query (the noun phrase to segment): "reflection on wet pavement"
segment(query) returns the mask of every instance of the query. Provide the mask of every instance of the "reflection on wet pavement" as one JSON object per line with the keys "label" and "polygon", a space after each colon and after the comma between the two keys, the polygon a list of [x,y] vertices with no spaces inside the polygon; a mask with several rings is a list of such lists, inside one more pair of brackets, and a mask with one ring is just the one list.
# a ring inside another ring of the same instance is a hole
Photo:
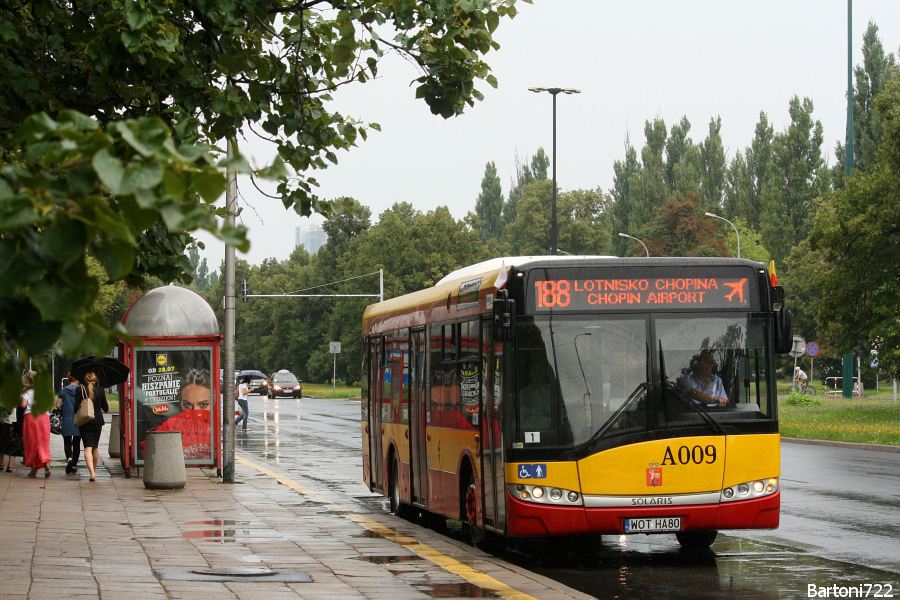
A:
{"label": "reflection on wet pavement", "polygon": [[[892,551],[881,548],[886,542],[885,530],[899,527],[896,519],[876,518],[874,511],[888,508],[883,505],[863,505],[865,494],[843,491],[849,474],[841,471],[834,481],[815,480],[816,489],[807,489],[809,477],[796,477],[801,469],[790,462],[797,449],[782,450],[783,472],[790,468],[799,472],[785,478],[781,530],[720,533],[709,554],[685,554],[673,535],[604,536],[561,541],[512,544],[496,556],[597,598],[712,599],[750,598],[767,599],[807,598],[807,585],[849,587],[870,583],[893,584],[893,590],[900,590],[898,573],[861,566],[872,562],[858,557],[867,551],[897,563],[896,536]],[[236,444],[243,450],[276,463],[283,470],[317,482],[331,490],[353,498],[352,510],[389,513],[389,499],[369,492],[363,481],[358,402],[305,399],[299,402],[262,401],[251,407],[251,432],[237,436]],[[411,583],[429,597],[490,597],[490,593],[472,584],[427,580]],[[413,520],[405,534],[416,538],[415,526],[429,526],[441,534],[466,542],[459,522],[424,518]],[[421,563],[413,557],[374,556],[360,558],[413,576]],[[255,534],[249,525],[221,523],[209,528],[234,532],[232,538]],[[880,460],[871,470],[882,475],[886,488],[896,481],[896,474]],[[818,497],[828,505],[817,504],[819,510],[829,509],[828,521],[810,511],[811,502]],[[793,525],[800,520],[810,521],[814,535],[804,534]],[[838,471],[838,458],[826,468],[820,465],[805,472]],[[823,554],[823,547],[840,549],[847,545],[846,562],[841,551]],[[814,457],[824,464],[825,449],[817,448]],[[842,513],[839,508],[846,502],[854,503],[854,510]],[[846,535],[857,538],[850,544],[841,539]],[[872,546],[858,541],[870,537]],[[359,536],[378,536],[368,530]]]}

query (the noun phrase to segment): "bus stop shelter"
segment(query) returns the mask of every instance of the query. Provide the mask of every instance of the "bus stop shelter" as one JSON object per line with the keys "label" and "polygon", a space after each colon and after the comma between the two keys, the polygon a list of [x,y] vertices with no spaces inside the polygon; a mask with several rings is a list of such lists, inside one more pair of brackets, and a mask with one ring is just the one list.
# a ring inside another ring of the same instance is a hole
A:
{"label": "bus stop shelter", "polygon": [[147,434],[151,432],[179,431],[182,435],[185,466],[214,466],[221,470],[221,403],[220,353],[223,337],[219,332],[219,323],[214,310],[204,298],[192,290],[176,286],[164,286],[149,291],[134,302],[122,320],[125,330],[136,341],[120,340],[119,348],[122,359],[131,369],[131,376],[121,388],[120,401],[120,424],[121,460],[126,476],[130,477],[132,465],[141,468],[144,464]]}

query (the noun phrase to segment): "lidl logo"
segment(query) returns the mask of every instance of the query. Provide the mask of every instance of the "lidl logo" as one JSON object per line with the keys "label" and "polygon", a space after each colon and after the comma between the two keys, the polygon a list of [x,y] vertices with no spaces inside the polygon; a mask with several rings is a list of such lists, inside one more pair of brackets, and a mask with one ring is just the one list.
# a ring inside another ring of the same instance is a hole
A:
{"label": "lidl logo", "polygon": [[159,366],[166,366],[167,364],[167,355],[165,354],[157,354],[156,359],[156,365]]}

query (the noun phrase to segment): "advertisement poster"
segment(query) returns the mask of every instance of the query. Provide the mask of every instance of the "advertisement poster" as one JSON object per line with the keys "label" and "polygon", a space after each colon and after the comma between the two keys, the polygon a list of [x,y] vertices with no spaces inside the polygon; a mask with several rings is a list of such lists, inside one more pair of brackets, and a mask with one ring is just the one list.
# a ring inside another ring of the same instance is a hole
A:
{"label": "advertisement poster", "polygon": [[135,384],[136,452],[136,461],[140,463],[144,460],[146,434],[150,432],[181,431],[186,464],[202,464],[211,462],[213,437],[212,427],[213,387],[210,375],[212,363],[212,349],[142,348],[135,350],[136,369],[132,372]]}

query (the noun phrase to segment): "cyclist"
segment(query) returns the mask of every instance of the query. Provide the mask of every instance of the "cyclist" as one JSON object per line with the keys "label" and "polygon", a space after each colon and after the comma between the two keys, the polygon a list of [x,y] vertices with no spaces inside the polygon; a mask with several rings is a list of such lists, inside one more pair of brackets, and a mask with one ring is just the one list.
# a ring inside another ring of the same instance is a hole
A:
{"label": "cyclist", "polygon": [[794,380],[794,386],[804,392],[808,389],[808,376],[799,366],[795,367]]}

